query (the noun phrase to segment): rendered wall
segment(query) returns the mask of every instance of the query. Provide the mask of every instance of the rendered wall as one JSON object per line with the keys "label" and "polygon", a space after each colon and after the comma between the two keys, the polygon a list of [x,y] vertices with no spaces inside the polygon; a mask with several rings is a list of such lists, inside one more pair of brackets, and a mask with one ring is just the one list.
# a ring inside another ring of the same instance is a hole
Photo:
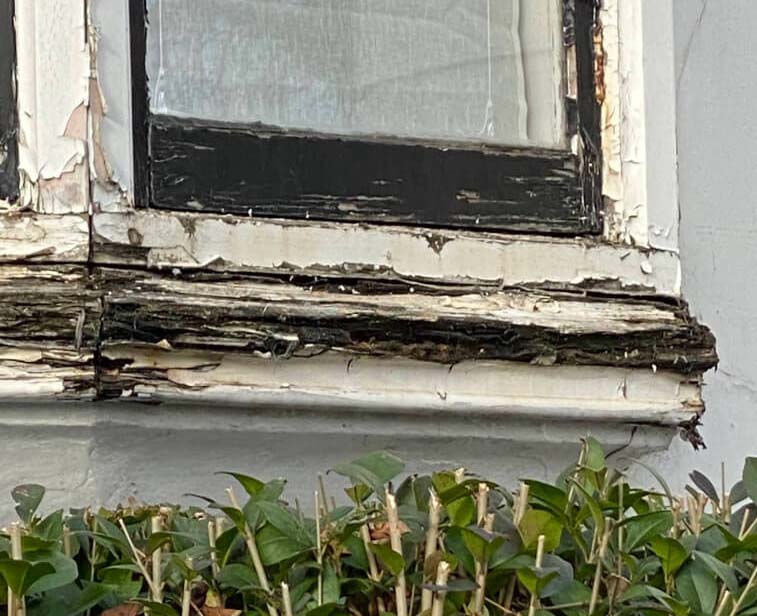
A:
{"label": "rendered wall", "polygon": [[757,151],[757,124],[753,117],[757,86],[757,67],[753,61],[757,51],[754,26],[757,22],[757,4],[751,0],[708,1],[704,0],[675,0],[677,74],[677,109],[681,235],[680,240],[684,297],[690,302],[693,315],[710,326],[718,339],[719,369],[706,374],[704,396],[707,406],[703,433],[709,450],[695,454],[686,443],[676,440],[668,453],[650,457],[679,487],[692,467],[700,469],[713,478],[720,478],[720,462],[725,462],[727,475],[732,481],[740,476],[744,455],[757,455],[757,211],[754,194]]}

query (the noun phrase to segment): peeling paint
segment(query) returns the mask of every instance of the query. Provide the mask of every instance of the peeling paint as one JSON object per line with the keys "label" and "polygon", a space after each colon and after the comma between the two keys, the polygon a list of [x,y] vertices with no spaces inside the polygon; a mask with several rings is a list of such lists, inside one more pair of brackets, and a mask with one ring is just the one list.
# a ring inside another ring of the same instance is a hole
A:
{"label": "peeling paint", "polygon": [[89,178],[87,159],[89,86],[89,52],[86,34],[86,17],[84,0],[66,0],[45,6],[32,2],[21,2],[16,5],[17,55],[19,126],[19,169],[21,188],[20,207],[53,214],[88,212]]}

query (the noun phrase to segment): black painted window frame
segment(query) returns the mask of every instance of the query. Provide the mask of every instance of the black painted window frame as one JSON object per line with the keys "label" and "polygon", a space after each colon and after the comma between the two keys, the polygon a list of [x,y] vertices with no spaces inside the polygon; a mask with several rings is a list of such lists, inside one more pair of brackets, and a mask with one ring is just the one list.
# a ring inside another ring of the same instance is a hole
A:
{"label": "black painted window frame", "polygon": [[135,202],[138,207],[206,213],[364,223],[382,223],[571,236],[602,232],[600,87],[595,81],[598,60],[599,0],[563,0],[565,47],[574,46],[577,78],[576,101],[566,100],[568,127],[577,138],[578,151],[521,147],[506,147],[384,137],[350,137],[286,129],[258,124],[242,125],[151,114],[149,107],[146,59],[148,19],[145,0],[130,0],[131,57],[134,141]]}
{"label": "black painted window frame", "polygon": [[17,129],[18,124],[17,119],[15,77],[16,52],[15,47],[14,0],[0,0],[0,199],[13,203],[18,199],[19,193]]}

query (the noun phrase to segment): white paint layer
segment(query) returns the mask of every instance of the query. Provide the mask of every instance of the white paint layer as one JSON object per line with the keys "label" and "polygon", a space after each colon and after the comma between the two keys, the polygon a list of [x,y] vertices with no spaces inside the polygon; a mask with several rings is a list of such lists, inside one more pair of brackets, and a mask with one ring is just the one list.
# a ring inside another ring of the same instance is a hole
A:
{"label": "white paint layer", "polygon": [[[570,366],[537,367],[520,363],[491,361],[465,362],[453,365],[393,358],[379,359],[331,352],[311,358],[295,358],[279,361],[246,355],[164,350],[157,347],[108,345],[102,353],[114,361],[129,360],[121,371],[123,377],[133,376],[136,385],[125,395],[154,400],[293,408],[370,410],[383,413],[444,412],[452,415],[487,414],[536,417],[564,421],[630,422],[675,425],[701,410],[698,383],[688,383],[678,374],[660,371]],[[163,380],[146,376],[152,370],[165,374]]]}
{"label": "white paint layer", "polygon": [[568,239],[415,228],[261,219],[161,212],[137,212],[130,214],[96,213],[93,218],[95,261],[100,264],[110,263],[144,265],[153,268],[176,268],[325,274],[352,276],[361,272],[380,277],[410,278],[467,283],[475,282],[498,283],[504,286],[552,283],[633,289],[635,287],[663,295],[677,296],[679,292],[678,257],[672,253],[614,246],[589,239]]}
{"label": "white paint layer", "polygon": [[89,244],[89,227],[87,217],[82,215],[50,215],[25,214],[0,216],[0,263],[22,260],[29,260],[37,262],[85,262],[88,256]]}
{"label": "white paint layer", "polygon": [[21,183],[20,206],[47,213],[87,212],[89,199],[87,152],[90,55],[88,47],[84,0],[57,0],[46,3],[21,1],[16,3],[17,67],[19,122],[19,168]]}

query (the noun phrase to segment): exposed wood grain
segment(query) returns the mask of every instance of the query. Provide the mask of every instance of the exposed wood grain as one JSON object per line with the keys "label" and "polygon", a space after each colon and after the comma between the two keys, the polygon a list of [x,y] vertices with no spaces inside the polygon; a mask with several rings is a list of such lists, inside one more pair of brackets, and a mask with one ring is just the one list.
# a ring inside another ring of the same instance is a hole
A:
{"label": "exposed wood grain", "polygon": [[25,395],[30,398],[83,399],[95,396],[95,367],[94,358],[99,332],[100,300],[97,291],[91,288],[86,268],[78,266],[5,266],[0,267],[0,397],[11,398]]}
{"label": "exposed wood grain", "polygon": [[702,371],[716,364],[712,333],[689,319],[685,307],[652,301],[596,300],[577,295],[501,290],[483,295],[448,290],[370,294],[369,289],[305,287],[275,281],[223,278],[185,279],[123,271],[98,270],[106,291],[102,334],[104,343],[131,341],[166,344],[170,346],[209,349],[230,349],[282,358],[336,349],[367,355],[412,358],[445,363],[476,359],[492,359],[551,364],[584,364],[668,369],[681,372]]}
{"label": "exposed wood grain", "polygon": [[455,144],[373,138],[348,138],[245,125],[231,125],[152,115],[150,137],[152,177],[152,205],[156,208],[294,218],[364,222],[399,223],[570,234],[592,231],[582,213],[583,204],[577,160],[571,153],[553,150],[518,149],[472,144]]}
{"label": "exposed wood grain", "polygon": [[93,257],[96,264],[169,270],[173,268],[225,272],[270,273],[347,278],[363,277],[373,279],[412,280],[502,286],[557,286],[673,296],[679,295],[679,256],[671,252],[649,252],[629,247],[616,246],[590,238],[561,238],[394,226],[310,221],[279,220],[191,213],[142,210],[126,214],[96,213],[93,218]]}
{"label": "exposed wood grain", "polygon": [[86,263],[89,253],[89,223],[86,215],[41,215],[27,212],[19,215],[8,215],[0,216],[0,263],[15,262],[28,262],[51,263],[57,262]]}

